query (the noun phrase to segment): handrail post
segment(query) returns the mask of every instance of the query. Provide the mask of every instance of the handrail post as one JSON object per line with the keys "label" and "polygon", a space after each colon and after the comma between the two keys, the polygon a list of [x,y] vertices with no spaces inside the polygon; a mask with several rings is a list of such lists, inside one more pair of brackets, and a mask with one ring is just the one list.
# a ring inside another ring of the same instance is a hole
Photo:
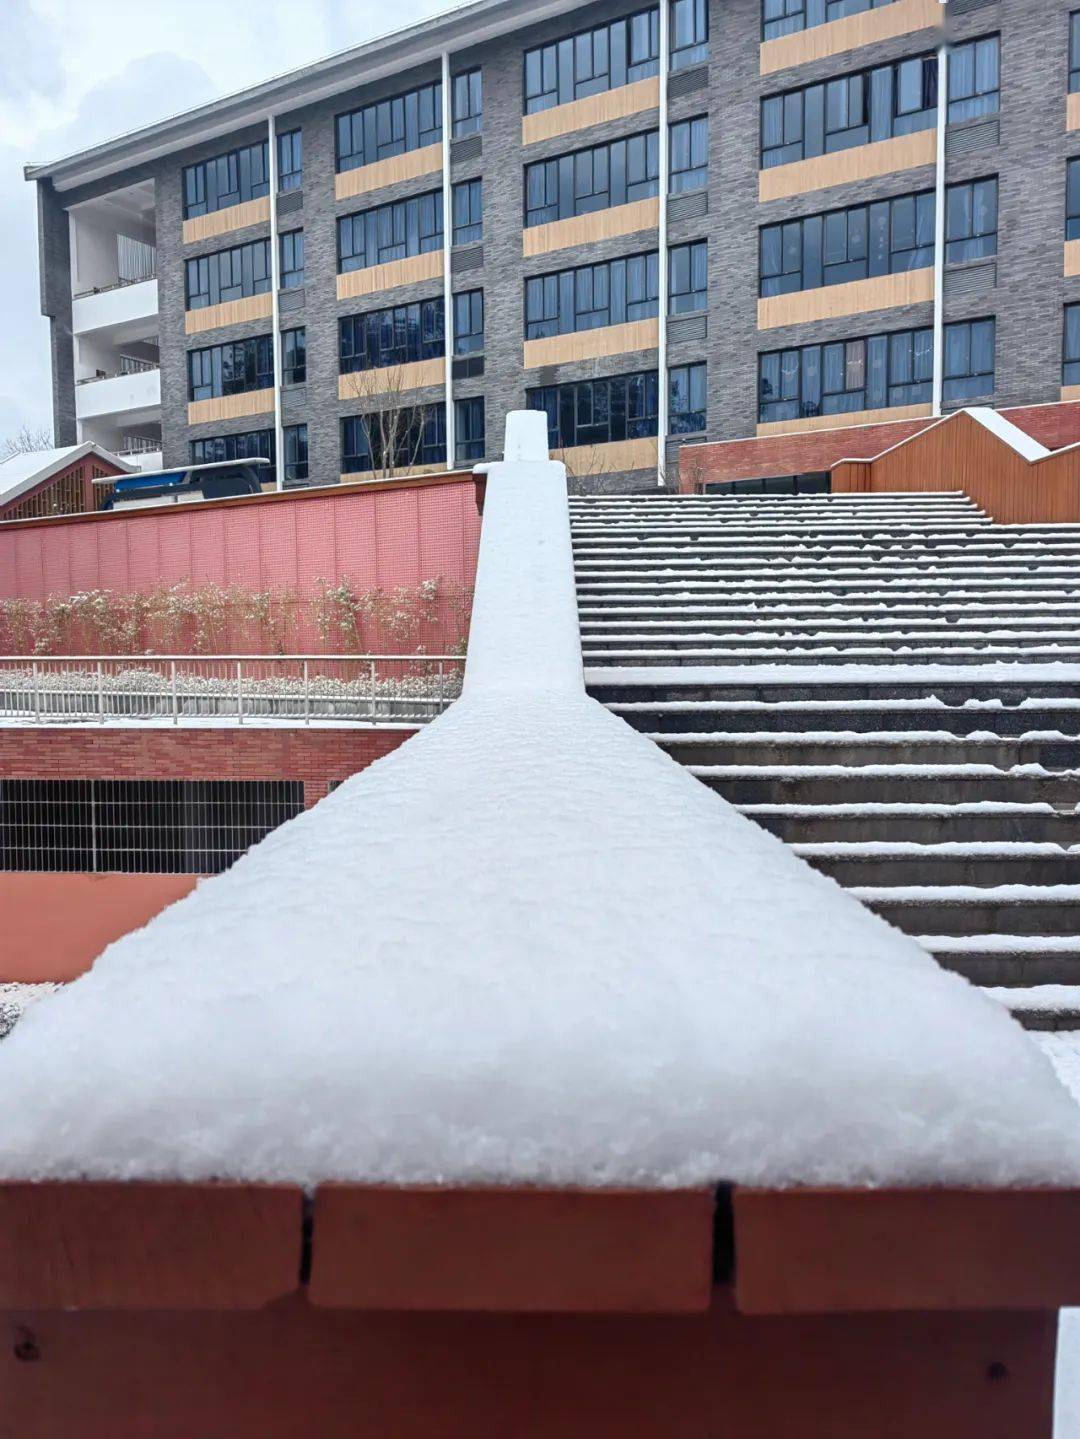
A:
{"label": "handrail post", "polygon": [[171,673],[170,677],[172,701],[172,715],[174,725],[178,723],[178,700],[177,671],[176,660],[174,659],[170,662],[171,668]]}
{"label": "handrail post", "polygon": [[104,723],[105,719],[104,700],[103,667],[103,661],[99,659],[96,666],[97,676],[98,713],[99,723]]}
{"label": "handrail post", "polygon": [[306,657],[303,662],[304,704],[304,721],[306,725],[310,725],[311,717],[311,703],[310,686],[309,661]]}
{"label": "handrail post", "polygon": [[236,660],[236,667],[237,700],[238,710],[237,718],[239,724],[243,724],[243,702],[242,679],[242,661]]}
{"label": "handrail post", "polygon": [[376,688],[377,684],[376,663],[373,658],[370,663],[370,714],[371,722],[374,723],[376,718]]}
{"label": "handrail post", "polygon": [[440,658],[438,662],[438,713],[442,713],[445,709],[445,672],[443,660]]}
{"label": "handrail post", "polygon": [[41,718],[41,702],[39,669],[38,662],[36,659],[32,661],[32,672],[34,707],[34,716],[35,722],[40,722]]}

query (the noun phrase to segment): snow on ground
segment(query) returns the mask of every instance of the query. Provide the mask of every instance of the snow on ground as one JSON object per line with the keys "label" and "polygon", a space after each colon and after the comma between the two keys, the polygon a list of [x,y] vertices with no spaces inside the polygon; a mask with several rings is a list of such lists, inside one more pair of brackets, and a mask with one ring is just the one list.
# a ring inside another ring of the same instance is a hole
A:
{"label": "snow on ground", "polygon": [[[441,718],[100,957],[91,972],[28,1013],[0,1048],[0,1175],[281,1179],[678,1185],[725,1180],[759,1183],[1080,1182],[1080,1114],[1040,1051],[999,1006],[926,955],[584,693],[564,471],[545,462],[493,466],[488,487],[464,697]],[[544,446],[543,416],[526,417]]]}
{"label": "snow on ground", "polygon": [[[1059,1326],[1058,1355],[1056,1382],[1054,1439],[1076,1439],[1080,1432],[1080,1308],[1062,1310]],[[1062,1081],[1067,1085],[1075,1098],[1080,1103],[1080,1031],[1039,1034],[1037,1043],[1049,1057]]]}
{"label": "snow on ground", "polygon": [[28,1007],[39,1000],[54,992],[58,987],[55,983],[26,984],[22,983],[0,983],[0,1039],[10,1032]]}

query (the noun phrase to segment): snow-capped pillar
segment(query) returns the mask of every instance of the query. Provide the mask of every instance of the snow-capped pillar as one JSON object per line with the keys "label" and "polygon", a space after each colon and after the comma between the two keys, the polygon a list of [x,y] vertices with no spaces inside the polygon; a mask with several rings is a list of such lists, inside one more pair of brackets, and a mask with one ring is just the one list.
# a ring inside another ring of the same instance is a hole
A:
{"label": "snow-capped pillar", "polygon": [[464,690],[465,699],[501,691],[539,690],[549,693],[582,694],[584,683],[564,464],[548,459],[547,415],[537,411],[515,411],[507,415],[503,461],[489,465]]}

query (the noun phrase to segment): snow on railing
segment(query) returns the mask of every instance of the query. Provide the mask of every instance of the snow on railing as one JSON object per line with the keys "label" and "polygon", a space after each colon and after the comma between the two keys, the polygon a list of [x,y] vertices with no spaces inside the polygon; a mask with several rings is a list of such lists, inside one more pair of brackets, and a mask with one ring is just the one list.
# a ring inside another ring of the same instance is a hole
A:
{"label": "snow on railing", "polygon": [[32,723],[243,722],[266,720],[305,724],[321,721],[395,724],[428,723],[460,695],[464,658],[456,655],[304,655],[0,656],[0,722]]}
{"label": "snow on railing", "polygon": [[505,460],[490,467],[463,698],[433,723],[255,846],[231,868],[106,950],[86,976],[34,1007],[0,1048],[4,1111],[0,1176],[273,1180],[316,1185],[329,1178],[379,1184],[694,1185],[1064,1183],[1080,1178],[1080,1113],[1037,1047],[1003,1011],[713,793],[584,691],[563,466],[543,458],[542,416],[510,415]]}

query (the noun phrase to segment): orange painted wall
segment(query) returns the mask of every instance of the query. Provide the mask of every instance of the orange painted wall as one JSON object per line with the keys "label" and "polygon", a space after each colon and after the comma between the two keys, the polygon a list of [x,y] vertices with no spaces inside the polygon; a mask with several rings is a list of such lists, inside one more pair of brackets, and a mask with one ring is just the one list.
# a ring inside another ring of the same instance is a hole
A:
{"label": "orange painted wall", "polygon": [[190,892],[198,881],[193,875],[2,872],[0,876],[0,982],[68,981],[85,971],[111,941],[141,926],[167,906]]}

